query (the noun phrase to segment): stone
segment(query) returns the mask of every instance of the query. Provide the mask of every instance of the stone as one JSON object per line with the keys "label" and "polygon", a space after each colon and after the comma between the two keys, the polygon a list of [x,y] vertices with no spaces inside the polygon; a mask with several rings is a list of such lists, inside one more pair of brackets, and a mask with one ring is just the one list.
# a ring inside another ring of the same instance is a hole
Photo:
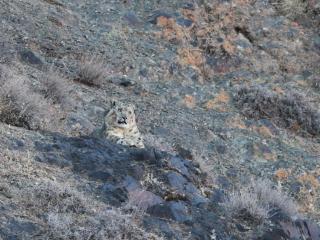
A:
{"label": "stone", "polygon": [[205,203],[209,200],[202,196],[200,192],[195,186],[193,183],[187,181],[187,179],[175,172],[169,172],[167,175],[168,181],[170,185],[173,189],[178,191],[178,193],[182,195],[186,195],[187,199],[191,202],[192,205],[197,205],[201,203]]}
{"label": "stone", "polygon": [[214,203],[222,203],[225,199],[225,194],[223,190],[219,189],[214,189],[210,197],[210,200]]}
{"label": "stone", "polygon": [[183,148],[183,147],[178,144],[179,145],[175,145],[175,148],[176,150],[182,158],[190,160],[193,160],[193,156],[191,151],[188,149]]}
{"label": "stone", "polygon": [[113,180],[112,173],[112,171],[108,172],[109,171],[101,171],[97,170],[99,171],[94,171],[89,173],[88,175],[90,178],[91,179],[96,181],[100,181],[104,182]]}
{"label": "stone", "polygon": [[176,21],[177,24],[183,27],[191,27],[193,23],[194,22],[189,19],[183,18],[178,18]]}
{"label": "stone", "polygon": [[195,5],[192,3],[183,3],[181,7],[181,8],[191,10],[195,10]]}
{"label": "stone", "polygon": [[66,126],[69,131],[70,131],[71,128],[71,131],[79,135],[87,135],[92,132],[95,128],[93,124],[85,117],[83,115],[79,114],[71,113],[67,120]]}
{"label": "stone", "polygon": [[136,84],[132,79],[126,78],[122,77],[124,78],[120,78],[120,80],[118,84],[121,86],[126,87],[128,87],[136,85]]}
{"label": "stone", "polygon": [[188,176],[190,175],[187,167],[185,166],[184,161],[184,160],[176,156],[177,157],[173,157],[168,160],[168,164],[171,168],[175,169],[179,172],[183,174],[184,176]]}
{"label": "stone", "polygon": [[35,65],[42,65],[43,63],[43,62],[40,56],[37,55],[37,54],[30,50],[27,49],[20,52],[20,54],[21,60],[27,63],[29,63]]}
{"label": "stone", "polygon": [[192,218],[188,212],[188,209],[184,203],[180,202],[176,202],[172,201],[173,202],[168,202],[161,204],[155,205],[147,209],[147,212],[151,215],[160,218],[170,219],[179,222],[184,223],[182,222],[190,221]]}
{"label": "stone", "polygon": [[3,239],[13,240],[26,239],[32,239],[32,236],[38,233],[40,229],[38,225],[30,221],[17,218],[13,218],[9,219],[7,223],[4,224],[4,226],[0,224],[0,238]]}
{"label": "stone", "polygon": [[140,209],[146,210],[146,209],[155,205],[160,204],[164,202],[162,198],[149,191],[144,190],[140,189],[139,189],[129,192],[129,200],[130,204],[132,204],[136,206]]}
{"label": "stone", "polygon": [[256,240],[272,240],[277,239],[282,240],[305,239],[312,240],[316,240],[320,239],[320,229],[318,225],[317,227],[317,224],[310,221],[298,219],[299,220],[293,221],[295,222],[289,221],[280,222],[280,224],[274,225],[273,226],[270,230],[266,231],[262,236],[255,239]]}
{"label": "stone", "polygon": [[128,200],[128,194],[127,190],[123,187],[120,187],[110,183],[105,183],[101,188],[101,196],[105,201],[114,206],[119,206]]}
{"label": "stone", "polygon": [[126,188],[128,192],[131,192],[136,190],[141,189],[141,186],[137,180],[130,176],[126,176],[123,182],[124,187]]}
{"label": "stone", "polygon": [[127,22],[129,26],[139,26],[137,25],[141,24],[141,22],[139,18],[138,18],[134,12],[130,11],[126,13],[125,13],[123,17],[123,19]]}
{"label": "stone", "polygon": [[170,228],[170,226],[166,220],[155,218],[147,215],[144,219],[143,222],[144,227],[148,230],[150,231],[154,231],[156,230],[160,232],[165,238],[166,239],[179,239],[178,233]]}

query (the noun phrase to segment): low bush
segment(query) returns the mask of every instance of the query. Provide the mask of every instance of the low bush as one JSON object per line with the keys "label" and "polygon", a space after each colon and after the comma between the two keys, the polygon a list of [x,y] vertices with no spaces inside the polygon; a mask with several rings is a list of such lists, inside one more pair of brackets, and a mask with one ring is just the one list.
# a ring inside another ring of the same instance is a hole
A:
{"label": "low bush", "polygon": [[72,104],[71,98],[69,96],[70,90],[71,92],[71,86],[68,80],[61,74],[56,70],[52,68],[50,68],[48,72],[47,71],[41,80],[42,84],[42,90],[44,94],[46,99],[50,99],[54,104],[59,104],[64,107],[71,106]]}
{"label": "low bush", "polygon": [[281,0],[278,2],[280,11],[286,15],[288,17],[294,19],[306,13],[308,5],[306,0]]}
{"label": "low bush", "polygon": [[65,240],[70,239],[80,240],[89,239],[106,240],[104,239],[127,240],[137,240],[162,239],[161,237],[145,231],[139,225],[138,215],[123,212],[121,209],[111,207],[96,201],[71,188],[56,183],[44,182],[33,187],[22,196],[29,210],[35,216],[43,216],[48,229],[46,236],[49,239],[61,239]]}
{"label": "low bush", "polygon": [[99,58],[91,57],[86,57],[81,60],[81,62],[79,66],[78,76],[77,76],[76,80],[84,84],[91,86],[101,86],[105,81],[106,73],[106,69],[103,63]]}
{"label": "low bush", "polygon": [[240,87],[235,95],[235,103],[242,111],[244,115],[251,118],[260,119],[267,118],[271,120],[281,127],[292,129],[297,127],[303,131],[313,135],[320,135],[320,114],[317,109],[311,107],[310,104],[299,95],[295,94],[287,94],[281,95],[261,87]]}
{"label": "low bush", "polygon": [[280,212],[284,214],[288,217],[293,218],[298,215],[297,207],[294,201],[285,194],[281,189],[273,187],[271,181],[259,179],[254,181],[252,180],[248,185],[242,186],[239,189],[235,190],[228,195],[225,202],[223,204],[230,216],[238,218],[256,223],[263,223],[267,219],[271,217],[274,213]]}
{"label": "low bush", "polygon": [[0,93],[0,121],[4,123],[19,127],[23,127],[29,129],[38,129],[45,125],[47,121],[47,116],[48,106],[45,99],[39,94],[31,90],[23,77],[15,74],[9,69],[3,66],[0,66],[0,86],[1,84]]}

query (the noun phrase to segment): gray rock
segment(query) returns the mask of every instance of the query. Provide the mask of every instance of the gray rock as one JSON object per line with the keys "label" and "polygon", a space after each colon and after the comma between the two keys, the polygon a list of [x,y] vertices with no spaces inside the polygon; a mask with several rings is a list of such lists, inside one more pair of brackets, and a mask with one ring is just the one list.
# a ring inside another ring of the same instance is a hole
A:
{"label": "gray rock", "polygon": [[20,52],[21,61],[22,60],[27,63],[35,65],[42,65],[43,63],[43,61],[39,55],[30,50],[27,49]]}
{"label": "gray rock", "polygon": [[127,25],[133,26],[137,26],[141,24],[141,22],[139,18],[137,17],[135,13],[130,11],[130,12],[125,13],[123,17],[123,19],[129,24]]}
{"label": "gray rock", "polygon": [[192,220],[192,218],[188,212],[188,209],[184,203],[180,202],[166,202],[168,203],[160,204],[156,205],[149,208],[148,208],[147,212],[151,215],[160,218],[162,218],[174,220],[181,223]]}
{"label": "gray rock", "polygon": [[173,157],[169,159],[168,163],[170,167],[176,170],[181,173],[185,176],[189,176],[190,175],[187,167],[185,166],[184,161],[184,160],[176,156],[177,157]]}
{"label": "gray rock", "polygon": [[176,22],[181,26],[186,27],[191,27],[193,23],[194,22],[189,19],[183,18],[177,18]]}

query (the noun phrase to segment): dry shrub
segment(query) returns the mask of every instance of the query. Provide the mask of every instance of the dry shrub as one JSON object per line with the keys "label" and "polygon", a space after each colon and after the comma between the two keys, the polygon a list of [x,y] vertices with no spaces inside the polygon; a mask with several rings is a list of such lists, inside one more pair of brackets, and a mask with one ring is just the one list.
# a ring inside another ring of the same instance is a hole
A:
{"label": "dry shrub", "polygon": [[48,105],[44,98],[40,95],[31,90],[25,80],[22,76],[16,75],[9,69],[1,65],[0,72],[0,120],[1,122],[19,127],[23,127],[29,129],[38,129],[44,127],[47,122]]}
{"label": "dry shrub", "polygon": [[[10,217],[17,218],[22,215],[26,221],[36,222],[41,230],[37,234],[37,236],[31,235],[27,232],[16,234],[23,239],[37,239],[84,240],[88,239],[103,240],[107,239],[124,240],[157,240],[162,238],[152,233],[146,232],[140,225],[143,216],[143,212],[136,212],[128,211],[128,207],[116,208],[94,199],[87,193],[77,190],[78,186],[77,184],[78,180],[67,174],[70,177],[66,177],[66,169],[61,170],[33,160],[34,156],[30,153],[12,150],[1,151],[0,160],[0,191],[2,195],[8,195],[8,199],[4,198],[4,202],[1,203],[15,206],[11,213]],[[60,179],[64,175],[63,181],[53,181],[48,179]],[[53,175],[57,173],[57,178]]]}
{"label": "dry shrub", "polygon": [[47,226],[48,230],[46,237],[50,239],[73,239],[77,240],[92,239],[102,240],[107,239],[113,239],[117,240],[128,239],[137,240],[162,239],[152,233],[148,233],[139,226],[140,219],[136,215],[129,213],[124,213],[121,209],[113,208],[102,203],[98,202],[79,192],[63,185],[51,182],[43,182],[38,185],[31,187],[25,191],[21,197],[28,208],[34,216],[43,216]]}
{"label": "dry shrub", "polygon": [[106,73],[106,69],[104,65],[102,60],[96,57],[86,57],[82,59],[79,67],[78,78],[76,78],[76,80],[84,84],[91,86],[102,86],[105,81]]}
{"label": "dry shrub", "polygon": [[281,95],[261,87],[242,87],[236,92],[235,99],[236,105],[241,109],[246,116],[257,119],[267,118],[273,121],[280,126],[291,129],[298,127],[304,131],[312,135],[320,135],[320,114],[317,109],[312,108],[308,102],[304,100],[301,96],[293,94],[288,95],[288,94]]}
{"label": "dry shrub", "polygon": [[42,90],[46,98],[51,100],[54,104],[59,104],[64,107],[70,106],[72,105],[72,101],[69,96],[69,94],[71,90],[71,86],[68,80],[60,73],[56,70],[55,70],[51,67],[45,74],[42,79],[43,90],[42,88]]}
{"label": "dry shrub", "polygon": [[267,180],[257,179],[259,180],[252,180],[248,185],[240,187],[240,189],[235,190],[229,194],[226,200],[223,204],[230,216],[235,217],[242,219],[250,220],[257,223],[262,223],[269,218],[274,214],[280,212],[291,218],[294,218],[298,216],[297,206],[294,201],[290,198],[279,188],[274,188],[271,182]]}
{"label": "dry shrub", "polygon": [[283,13],[288,17],[294,19],[306,13],[308,5],[306,0],[280,0],[280,1],[276,3],[279,5],[279,10]]}

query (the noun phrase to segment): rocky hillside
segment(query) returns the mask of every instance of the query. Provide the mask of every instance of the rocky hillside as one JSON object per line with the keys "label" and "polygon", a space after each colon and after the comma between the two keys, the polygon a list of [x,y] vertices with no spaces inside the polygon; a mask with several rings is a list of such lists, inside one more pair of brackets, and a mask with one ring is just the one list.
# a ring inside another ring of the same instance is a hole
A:
{"label": "rocky hillside", "polygon": [[[320,240],[320,2],[316,0],[196,0],[189,1],[135,0],[0,0],[0,239],[69,239],[84,240],[125,239],[274,240]],[[144,138],[145,150],[114,144],[103,135],[104,117],[109,110],[111,98],[135,105],[138,126]]]}

